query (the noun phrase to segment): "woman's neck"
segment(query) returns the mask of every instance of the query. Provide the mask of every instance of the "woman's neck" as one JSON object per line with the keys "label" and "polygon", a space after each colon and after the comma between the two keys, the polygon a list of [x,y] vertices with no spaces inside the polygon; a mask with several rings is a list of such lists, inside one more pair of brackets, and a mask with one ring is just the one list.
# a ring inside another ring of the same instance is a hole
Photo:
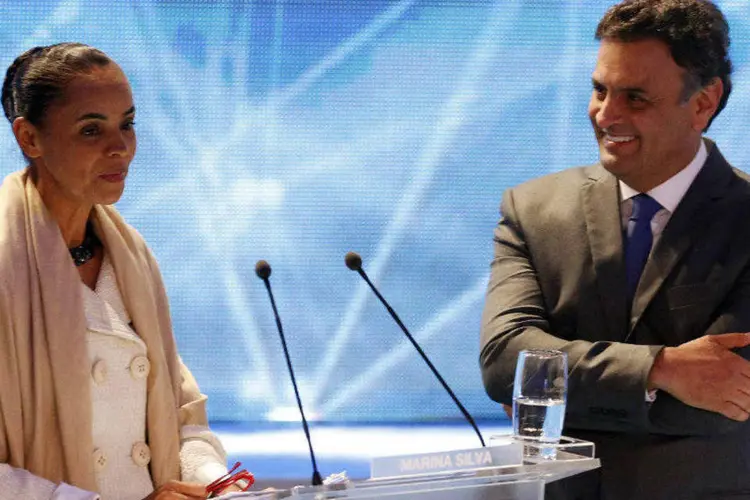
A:
{"label": "woman's neck", "polygon": [[33,179],[44,204],[58,224],[64,240],[68,248],[76,247],[82,243],[85,237],[87,221],[93,206],[74,201],[63,193],[62,189],[51,179],[47,179],[48,176],[41,176],[35,175]]}

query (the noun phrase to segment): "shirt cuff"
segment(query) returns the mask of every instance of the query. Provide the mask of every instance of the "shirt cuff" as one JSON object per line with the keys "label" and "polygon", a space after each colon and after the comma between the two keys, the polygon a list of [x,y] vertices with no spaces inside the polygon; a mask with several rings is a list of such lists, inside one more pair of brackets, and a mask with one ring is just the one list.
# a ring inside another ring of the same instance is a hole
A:
{"label": "shirt cuff", "polygon": [[212,433],[208,427],[200,426],[184,426],[181,430],[182,441],[180,454],[182,475],[182,480],[208,484],[227,473],[226,462],[226,454],[218,438]]}
{"label": "shirt cuff", "polygon": [[66,483],[60,483],[54,491],[52,496],[52,500],[100,500],[100,496],[98,494],[75,487]]}
{"label": "shirt cuff", "polygon": [[645,401],[648,403],[653,403],[657,398],[657,394],[658,390],[657,389],[653,389],[651,390],[647,390],[645,394]]}
{"label": "shirt cuff", "polygon": [[221,477],[227,474],[228,471],[226,467],[220,463],[216,462],[206,462],[194,469],[192,476],[193,481],[203,484],[209,484]]}

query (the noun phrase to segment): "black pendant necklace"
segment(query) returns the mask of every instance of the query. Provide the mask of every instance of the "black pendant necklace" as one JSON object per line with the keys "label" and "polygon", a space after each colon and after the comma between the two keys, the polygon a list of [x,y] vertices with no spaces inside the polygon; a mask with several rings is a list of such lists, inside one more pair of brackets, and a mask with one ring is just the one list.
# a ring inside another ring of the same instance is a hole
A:
{"label": "black pendant necklace", "polygon": [[95,256],[96,247],[100,245],[100,241],[96,235],[90,222],[87,222],[85,236],[83,242],[78,246],[68,249],[76,267],[83,265]]}

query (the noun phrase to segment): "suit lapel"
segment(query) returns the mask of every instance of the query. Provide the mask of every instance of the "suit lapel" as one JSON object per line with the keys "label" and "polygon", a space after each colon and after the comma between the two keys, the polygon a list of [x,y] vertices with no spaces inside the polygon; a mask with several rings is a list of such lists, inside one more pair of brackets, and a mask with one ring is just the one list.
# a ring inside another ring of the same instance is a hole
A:
{"label": "suit lapel", "polygon": [[616,340],[624,338],[627,330],[627,313],[626,278],[623,259],[621,222],[619,203],[618,186],[616,178],[598,165],[592,167],[589,181],[582,187],[582,200],[587,232],[596,276],[596,283],[605,316],[605,324],[609,328],[607,339]]}
{"label": "suit lapel", "polygon": [[691,246],[698,235],[706,238],[706,229],[714,215],[716,208],[713,201],[722,198],[732,177],[732,169],[712,142],[706,141],[709,148],[709,155],[704,166],[695,179],[669,221],[646,263],[634,297],[630,320],[629,332],[633,331],[648,305],[659,290],[680,259]]}

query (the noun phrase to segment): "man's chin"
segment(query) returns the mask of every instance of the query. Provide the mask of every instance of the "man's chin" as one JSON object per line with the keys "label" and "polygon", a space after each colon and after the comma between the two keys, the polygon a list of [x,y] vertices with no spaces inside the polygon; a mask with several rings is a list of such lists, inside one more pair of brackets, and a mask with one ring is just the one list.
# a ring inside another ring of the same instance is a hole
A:
{"label": "man's chin", "polygon": [[606,153],[602,153],[600,156],[600,164],[609,172],[619,178],[623,176],[628,172],[632,170],[633,162],[618,158]]}

